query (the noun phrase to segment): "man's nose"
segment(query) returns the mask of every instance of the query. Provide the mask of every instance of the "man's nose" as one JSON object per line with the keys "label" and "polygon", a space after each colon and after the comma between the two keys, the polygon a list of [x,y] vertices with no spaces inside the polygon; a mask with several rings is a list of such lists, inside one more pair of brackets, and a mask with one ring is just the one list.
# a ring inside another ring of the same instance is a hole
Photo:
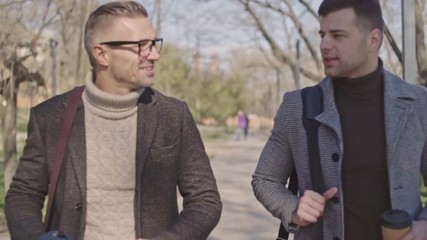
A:
{"label": "man's nose", "polygon": [[322,51],[326,51],[332,49],[332,43],[330,39],[326,36],[325,36],[321,39],[320,46],[320,50]]}
{"label": "man's nose", "polygon": [[148,56],[147,55],[147,59],[152,60],[158,60],[160,58],[160,54],[158,49],[156,47],[152,47],[152,48]]}

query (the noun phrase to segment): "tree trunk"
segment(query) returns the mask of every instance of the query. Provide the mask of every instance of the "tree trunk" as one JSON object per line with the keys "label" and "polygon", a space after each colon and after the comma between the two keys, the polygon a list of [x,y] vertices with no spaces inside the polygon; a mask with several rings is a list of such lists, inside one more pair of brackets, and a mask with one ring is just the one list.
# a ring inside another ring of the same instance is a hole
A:
{"label": "tree trunk", "polygon": [[416,2],[415,0],[416,7],[415,5],[416,29],[416,53],[418,69],[420,84],[427,86],[427,55],[425,43],[424,24],[423,9],[422,5],[421,0],[417,0]]}
{"label": "tree trunk", "polygon": [[155,3],[156,19],[156,34],[157,36],[161,36],[162,32],[162,2],[161,0],[157,0]]}
{"label": "tree trunk", "polygon": [[5,97],[7,104],[5,113],[4,132],[5,139],[4,140],[4,155],[5,159],[4,164],[4,180],[5,194],[9,188],[11,181],[16,169],[17,165],[17,148],[16,131],[17,109],[17,90],[15,86],[15,81],[12,75],[11,79],[10,84],[5,92]]}
{"label": "tree trunk", "polygon": [[81,75],[81,70],[82,59],[84,44],[83,39],[84,41],[84,34],[85,22],[86,20],[89,16],[89,12],[92,5],[92,0],[85,0],[87,1],[83,1],[84,5],[80,0],[81,9],[81,13],[79,33],[79,40],[77,46],[77,47],[76,68],[74,78],[75,84],[73,85],[77,86],[81,84],[82,80],[84,81],[86,80],[81,78],[86,74]]}

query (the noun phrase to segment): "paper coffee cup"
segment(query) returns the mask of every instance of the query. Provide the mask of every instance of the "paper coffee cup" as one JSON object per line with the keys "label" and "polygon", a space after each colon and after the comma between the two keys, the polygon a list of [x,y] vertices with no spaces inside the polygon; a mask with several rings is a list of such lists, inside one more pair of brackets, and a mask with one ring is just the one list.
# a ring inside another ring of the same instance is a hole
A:
{"label": "paper coffee cup", "polygon": [[382,227],[382,232],[383,240],[399,240],[411,230],[412,220],[411,216],[406,212],[402,210],[388,210],[383,213],[381,217]]}

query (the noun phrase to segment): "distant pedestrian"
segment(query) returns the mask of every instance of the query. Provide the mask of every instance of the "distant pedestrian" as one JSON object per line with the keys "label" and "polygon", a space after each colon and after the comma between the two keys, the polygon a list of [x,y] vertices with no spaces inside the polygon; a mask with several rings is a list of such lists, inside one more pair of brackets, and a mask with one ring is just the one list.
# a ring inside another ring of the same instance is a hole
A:
{"label": "distant pedestrian", "polygon": [[236,136],[236,140],[238,141],[242,138],[245,139],[247,138],[248,126],[248,119],[246,115],[243,111],[238,111],[237,120]]}
{"label": "distant pedestrian", "polygon": [[244,129],[244,136],[245,140],[247,138],[249,134],[249,131],[250,121],[248,116],[245,112],[244,114],[246,121],[246,127]]}

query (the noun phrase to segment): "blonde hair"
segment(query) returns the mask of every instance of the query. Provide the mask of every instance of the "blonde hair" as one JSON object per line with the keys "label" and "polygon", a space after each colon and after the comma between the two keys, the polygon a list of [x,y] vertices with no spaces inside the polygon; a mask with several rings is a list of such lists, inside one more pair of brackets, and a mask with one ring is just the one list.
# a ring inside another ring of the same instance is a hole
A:
{"label": "blonde hair", "polygon": [[91,13],[85,25],[84,38],[84,43],[91,65],[95,67],[95,60],[92,53],[93,42],[95,33],[98,28],[104,26],[110,26],[109,22],[112,18],[119,17],[148,17],[148,13],[144,6],[137,2],[133,1],[115,1],[104,4],[100,6],[95,10]]}

